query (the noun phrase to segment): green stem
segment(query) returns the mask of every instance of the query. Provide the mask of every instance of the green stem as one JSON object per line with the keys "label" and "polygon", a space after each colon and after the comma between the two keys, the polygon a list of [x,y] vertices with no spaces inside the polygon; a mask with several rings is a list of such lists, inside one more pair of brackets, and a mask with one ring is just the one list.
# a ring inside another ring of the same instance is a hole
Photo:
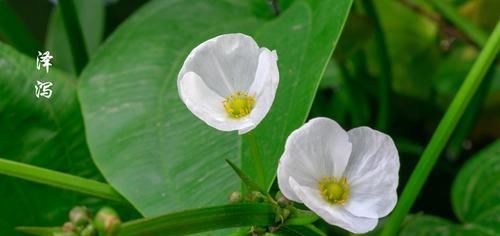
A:
{"label": "green stem", "polygon": [[62,15],[63,21],[69,41],[71,51],[76,72],[80,74],[83,69],[88,61],[88,56],[82,29],[79,20],[75,6],[74,0],[59,0],[58,5]]}
{"label": "green stem", "polygon": [[23,22],[17,17],[15,13],[8,5],[4,0],[0,0],[0,34],[12,45],[18,50],[28,55],[33,56],[37,56],[36,52],[39,50],[43,50],[41,46],[31,33]]}
{"label": "green stem", "polygon": [[477,45],[483,48],[487,40],[487,35],[473,24],[469,21],[458,14],[456,10],[446,1],[440,0],[427,0],[430,4],[434,6],[434,8],[450,22],[457,27],[462,31]]}
{"label": "green stem", "polygon": [[265,186],[265,178],[263,166],[260,156],[256,140],[254,135],[253,132],[249,132],[249,133],[245,135],[250,145],[250,149],[252,156],[252,161],[254,165],[255,170],[257,174],[257,182],[260,187]]}
{"label": "green stem", "polygon": [[396,235],[401,224],[417,197],[433,167],[444,148],[449,138],[481,83],[485,75],[495,58],[500,48],[500,22],[498,22],[486,45],[479,55],[458,92],[438,126],[409,180],[395,209],[387,223],[382,234],[384,236]]}
{"label": "green stem", "polygon": [[381,73],[378,77],[378,96],[379,100],[377,117],[376,126],[379,130],[383,131],[387,130],[387,127],[389,123],[389,105],[391,89],[392,73],[391,64],[390,60],[386,41],[381,24],[372,0],[364,0],[360,2],[362,2],[366,11],[367,15],[371,18],[375,28],[374,34],[378,60],[380,64]]}
{"label": "green stem", "polygon": [[109,185],[101,182],[67,174],[47,169],[21,163],[0,158],[0,174],[7,175],[35,182],[60,188],[74,191],[106,199],[109,199],[114,201],[126,203],[127,201]]}
{"label": "green stem", "polygon": [[211,207],[184,211],[157,217],[137,220],[129,222],[123,224],[120,230],[120,236],[145,235],[183,235],[209,231],[226,228],[252,226],[266,226],[274,224],[275,214],[270,204],[253,204],[237,204]]}

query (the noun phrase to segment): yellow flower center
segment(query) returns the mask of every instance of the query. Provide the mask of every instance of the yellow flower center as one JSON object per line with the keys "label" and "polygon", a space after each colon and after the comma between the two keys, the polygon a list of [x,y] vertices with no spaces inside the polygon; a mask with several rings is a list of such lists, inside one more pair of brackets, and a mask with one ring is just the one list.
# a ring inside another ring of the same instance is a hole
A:
{"label": "yellow flower center", "polygon": [[247,93],[239,91],[227,98],[226,99],[223,103],[224,108],[231,118],[235,118],[238,119],[247,116],[251,111],[254,107],[255,103],[255,100],[253,96],[249,96]]}
{"label": "yellow flower center", "polygon": [[345,177],[340,178],[340,179],[333,177],[328,176],[323,178],[319,182],[319,186],[320,192],[322,196],[328,203],[333,204],[342,204],[346,202],[349,196],[349,186]]}

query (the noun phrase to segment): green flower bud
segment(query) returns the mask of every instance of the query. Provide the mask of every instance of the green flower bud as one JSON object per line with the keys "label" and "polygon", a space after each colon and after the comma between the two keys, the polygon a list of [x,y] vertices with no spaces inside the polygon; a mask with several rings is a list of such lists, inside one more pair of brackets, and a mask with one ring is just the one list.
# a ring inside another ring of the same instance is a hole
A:
{"label": "green flower bud", "polygon": [[85,207],[79,206],[72,208],[69,214],[69,218],[72,223],[77,227],[80,226],[84,226],[88,224],[91,220],[91,214],[89,210]]}
{"label": "green flower bud", "polygon": [[80,235],[83,236],[94,236],[96,235],[96,231],[93,225],[91,224],[87,225],[81,232]]}
{"label": "green flower bud", "polygon": [[254,202],[262,202],[264,199],[264,195],[258,191],[252,191],[249,195],[248,197],[249,201]]}
{"label": "green flower bud", "polygon": [[229,197],[229,202],[232,203],[237,203],[241,202],[242,198],[241,192],[233,192]]}
{"label": "green flower bud", "polygon": [[267,230],[264,228],[263,228],[252,226],[251,231],[252,234],[255,235],[264,235],[262,234],[266,233]]}
{"label": "green flower bud", "polygon": [[120,227],[121,221],[117,213],[111,208],[107,207],[102,207],[96,215],[94,222],[94,225],[98,232],[103,235],[108,236],[116,235]]}
{"label": "green flower bud", "polygon": [[276,199],[279,206],[283,208],[285,208],[290,205],[290,201],[279,191],[278,191],[275,197],[275,199]]}
{"label": "green flower bud", "polygon": [[62,228],[64,232],[73,232],[75,229],[76,228],[72,222],[65,222]]}

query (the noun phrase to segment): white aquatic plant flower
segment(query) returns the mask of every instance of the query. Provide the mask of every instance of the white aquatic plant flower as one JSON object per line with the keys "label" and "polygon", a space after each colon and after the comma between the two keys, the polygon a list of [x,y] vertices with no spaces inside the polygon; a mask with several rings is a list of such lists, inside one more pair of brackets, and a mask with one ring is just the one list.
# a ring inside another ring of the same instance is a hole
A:
{"label": "white aquatic plant flower", "polygon": [[338,226],[354,233],[365,233],[375,228],[379,218],[386,216],[391,212],[397,201],[397,192],[399,165],[400,167],[398,152],[391,138],[387,135],[367,127],[359,127],[346,132],[335,121],[325,118],[315,118],[293,132],[288,138],[285,146],[285,150],[280,160],[277,173],[279,188],[286,197],[293,201],[305,204],[309,208],[330,224]]}
{"label": "white aquatic plant flower", "polygon": [[257,126],[269,111],[274,99],[279,80],[276,52],[265,48],[259,48],[256,42],[249,36],[238,33],[233,34],[224,34],[208,40],[202,43],[191,51],[184,63],[179,73],[177,83],[180,96],[182,100],[193,114],[209,125],[221,131],[232,131],[237,130],[239,134],[244,134]]}

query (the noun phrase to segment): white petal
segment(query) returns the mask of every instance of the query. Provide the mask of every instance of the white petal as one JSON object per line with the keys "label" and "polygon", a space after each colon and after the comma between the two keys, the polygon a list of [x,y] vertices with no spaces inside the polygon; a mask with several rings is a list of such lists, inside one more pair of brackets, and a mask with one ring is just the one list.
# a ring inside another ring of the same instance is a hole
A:
{"label": "white petal", "polygon": [[316,118],[311,120],[300,128],[294,131],[287,139],[284,152],[280,160],[278,167],[278,182],[280,189],[286,197],[297,202],[298,198],[292,192],[288,182],[290,176],[294,178],[300,185],[315,188],[317,187],[320,179],[327,176],[332,176],[341,177],[347,164],[351,149],[351,143],[349,143],[347,134],[335,121],[325,118]]}
{"label": "white petal", "polygon": [[223,97],[228,97],[237,91],[248,91],[255,77],[259,56],[259,48],[254,40],[250,36],[238,33],[236,34],[227,34],[221,35],[206,41],[193,49],[185,61],[178,78],[189,72],[194,72],[200,76],[209,88],[215,91]]}
{"label": "white petal", "polygon": [[345,172],[346,177],[350,186],[350,196],[348,201],[345,206],[348,211],[355,215],[365,217],[380,218],[385,216],[390,213],[396,204],[397,200],[397,192],[399,165],[400,167],[398,152],[391,138],[387,135],[367,127],[360,127],[348,131],[349,138],[352,143],[353,147],[349,162]]}
{"label": "white petal", "polygon": [[295,193],[293,189],[291,187],[289,182],[290,174],[288,173],[286,168],[280,163],[278,166],[277,173],[277,179],[279,188],[281,192],[284,196],[290,200],[300,203],[302,203],[302,202]]}
{"label": "white petal", "polygon": [[207,87],[202,78],[194,72],[187,72],[178,82],[178,86],[180,97],[192,113],[209,125],[221,131],[230,131],[242,129],[255,125],[249,118],[235,119],[230,119],[223,106],[224,99],[214,91]]}
{"label": "white petal", "polygon": [[334,225],[338,226],[356,234],[360,234],[365,233],[374,229],[378,222],[378,218],[373,218],[359,217],[352,214],[341,205],[332,205],[328,203],[322,198],[318,189],[300,185],[290,176],[290,184],[295,193],[302,201],[305,205],[328,223]]}
{"label": "white petal", "polygon": [[[273,103],[278,85],[279,81],[279,74],[277,62],[277,56],[275,51],[270,51],[266,48],[262,48],[259,57],[259,62],[256,73],[255,78],[252,85],[250,86],[248,94],[255,96],[256,103],[249,116],[249,117],[255,124],[259,124],[264,118],[269,111]],[[240,130],[240,134],[246,133],[255,127],[252,127],[244,130]]]}

